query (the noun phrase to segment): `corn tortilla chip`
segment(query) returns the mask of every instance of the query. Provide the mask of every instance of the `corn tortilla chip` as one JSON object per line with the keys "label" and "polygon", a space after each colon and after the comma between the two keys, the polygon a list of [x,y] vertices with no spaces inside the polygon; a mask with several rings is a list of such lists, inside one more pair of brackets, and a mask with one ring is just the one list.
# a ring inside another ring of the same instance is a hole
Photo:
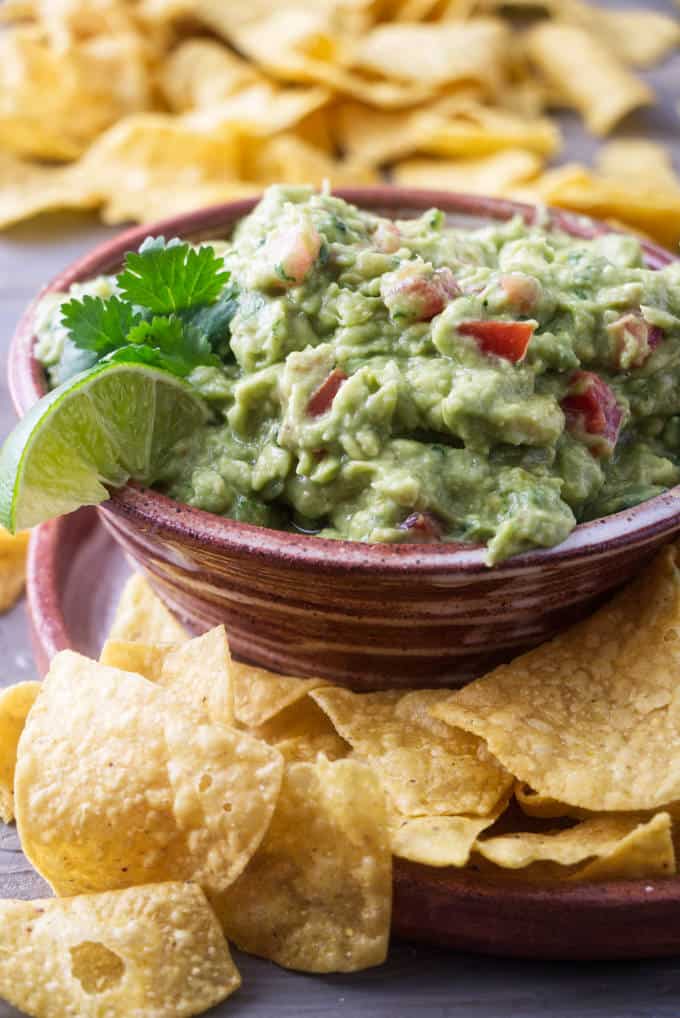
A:
{"label": "corn tortilla chip", "polygon": [[432,706],[435,716],[486,739],[489,749],[511,773],[543,795],[590,810],[645,810],[663,806],[680,798],[680,693],[675,679],[680,665],[680,576],[676,562],[676,546],[664,549],[635,581],[585,621],[567,630],[555,639],[497,669]]}
{"label": "corn tortilla chip", "polygon": [[391,850],[395,856],[420,864],[435,867],[461,867],[467,864],[474,844],[480,833],[492,825],[500,813],[496,810],[492,815],[485,817],[457,816],[435,816],[408,818],[395,812],[391,816],[390,833]]}
{"label": "corn tortilla chip", "polygon": [[25,586],[26,564],[29,536],[28,530],[12,535],[0,526],[0,613],[7,611],[12,607],[21,595]]}
{"label": "corn tortilla chip", "polygon": [[25,855],[60,895],[120,888],[159,880],[191,879],[214,891],[225,889],[242,871],[267,829],[278,795],[283,763],[278,751],[234,729],[204,723],[152,683],[136,675],[113,669],[66,650],[55,657],[20,739],[15,779],[17,824]]}
{"label": "corn tortilla chip", "polygon": [[392,802],[401,813],[407,816],[425,816],[460,813],[487,816],[511,787],[512,779],[485,749],[480,740],[462,731],[448,730],[430,716],[430,708],[446,700],[449,694],[444,690],[427,690],[405,693],[392,692],[357,694],[338,688],[314,690],[310,695],[327,714],[340,735],[350,743],[357,756],[369,762],[379,776]]}
{"label": "corn tortilla chip", "polygon": [[154,643],[185,642],[190,636],[155,594],[145,577],[140,573],[135,573],[127,582],[121,595],[112,627],[108,635],[109,639],[135,642]]}
{"label": "corn tortilla chip", "polygon": [[574,816],[574,808],[551,797],[542,795],[536,792],[528,785],[521,782],[516,782],[514,792],[515,798],[523,813],[528,816],[541,819],[550,819]]}
{"label": "corn tortilla chip", "polygon": [[9,824],[14,818],[14,799],[13,790],[18,742],[29,712],[40,690],[40,682],[29,681],[16,684],[0,691],[0,820]]}
{"label": "corn tortilla chip", "polygon": [[619,138],[608,142],[599,149],[596,158],[595,168],[601,175],[633,184],[641,190],[650,190],[667,189],[677,191],[680,197],[680,181],[674,170],[670,153],[666,147],[656,142],[642,138]]}
{"label": "corn tortilla chip", "polygon": [[234,702],[230,651],[224,626],[217,626],[205,634],[168,651],[163,662],[159,682],[169,693],[196,710],[209,721],[220,724],[231,725],[234,720]]}
{"label": "corn tortilla chip", "polygon": [[485,157],[453,160],[416,158],[405,160],[395,166],[392,173],[395,184],[410,187],[429,187],[483,194],[502,194],[510,187],[526,181],[541,171],[542,161],[538,154],[522,149],[506,149]]}
{"label": "corn tortilla chip", "polygon": [[[446,85],[471,83],[480,85],[487,96],[493,98],[501,93],[504,82],[511,37],[508,27],[498,19],[480,18],[465,22],[438,24],[416,24],[396,23],[379,25],[363,37],[352,54],[352,64],[364,70],[387,78],[428,85],[434,88]],[[413,59],[414,53],[427,54],[427,59]]]}
{"label": "corn tortilla chip", "polygon": [[347,756],[350,751],[350,745],[339,736],[328,717],[307,695],[291,704],[272,717],[269,721],[250,729],[252,735],[276,747],[287,762],[313,762],[320,753],[332,761]]}
{"label": "corn tortilla chip", "polygon": [[335,186],[369,185],[378,182],[378,176],[372,169],[354,160],[335,160],[323,151],[293,134],[286,133],[264,141],[261,145],[252,147],[248,154],[245,175],[260,186],[273,180],[282,183],[307,183],[321,188],[326,180]]}
{"label": "corn tortilla chip", "polygon": [[620,63],[605,46],[601,44],[586,31],[576,26],[549,22],[540,24],[531,30],[527,38],[528,53],[555,91],[560,103],[572,106],[581,113],[588,128],[597,135],[608,134],[624,116],[638,107],[651,104],[655,95],[649,86]]}
{"label": "corn tortilla chip", "polygon": [[572,879],[589,880],[634,879],[669,876],[676,874],[676,860],[672,836],[672,826],[670,814],[662,811],[650,820],[631,831],[609,854],[599,857],[579,871]]}
{"label": "corn tortilla chip", "polygon": [[215,916],[198,886],[184,883],[165,883],[96,895],[31,901],[0,901],[0,992],[10,1003],[37,1018],[63,1018],[68,1015],[84,1018],[165,1018],[179,1018],[198,1014],[225,999],[240,986],[240,979]]}
{"label": "corn tortilla chip", "polygon": [[167,55],[159,72],[159,85],[165,99],[173,111],[181,113],[189,110],[208,108],[216,105],[239,90],[260,80],[258,73],[251,65],[218,42],[205,38],[188,38]]}
{"label": "corn tortilla chip", "polygon": [[309,691],[329,684],[327,680],[311,678],[307,679],[278,674],[232,659],[230,668],[234,694],[234,711],[236,720],[242,725],[253,727],[264,724],[285,709],[305,697]]}
{"label": "corn tortilla chip", "polygon": [[160,682],[164,663],[166,656],[170,650],[175,648],[178,644],[148,644],[132,641],[110,639],[105,642],[100,655],[100,663],[117,669],[138,674],[152,682]]}
{"label": "corn tortilla chip", "polygon": [[617,815],[594,817],[565,830],[543,833],[521,832],[478,840],[474,847],[475,851],[500,868],[512,870],[521,869],[539,864],[555,864],[559,866],[579,868],[564,875],[573,880],[589,880],[635,878],[673,875],[676,869],[675,858],[671,834],[671,819],[668,813],[662,812],[645,821],[635,816]]}
{"label": "corn tortilla chip", "polygon": [[561,7],[560,14],[566,20],[581,25],[625,63],[644,68],[651,67],[669,55],[680,43],[680,25],[677,20],[659,11],[639,9],[627,10],[623,9],[611,10],[602,9],[590,4],[572,2]]}
{"label": "corn tortilla chip", "polygon": [[391,900],[391,860],[383,791],[371,768],[353,759],[331,763],[321,758],[314,763],[290,763],[286,768],[278,804],[264,841],[239,880],[224,894],[212,900],[228,936],[243,950],[268,958],[285,967],[312,972],[353,971],[382,963],[386,956],[390,924]]}

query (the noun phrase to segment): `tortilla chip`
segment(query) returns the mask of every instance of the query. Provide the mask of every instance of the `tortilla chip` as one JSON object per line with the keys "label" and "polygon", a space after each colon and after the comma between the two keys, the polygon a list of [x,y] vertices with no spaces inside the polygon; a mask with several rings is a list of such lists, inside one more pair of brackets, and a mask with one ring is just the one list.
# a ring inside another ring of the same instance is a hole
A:
{"label": "tortilla chip", "polygon": [[224,626],[217,626],[205,634],[168,651],[163,662],[159,682],[170,694],[189,706],[200,711],[201,715],[213,723],[231,725],[234,720],[234,701],[230,650]]}
{"label": "tortilla chip", "polygon": [[436,867],[461,867],[467,864],[474,844],[480,833],[492,825],[500,814],[498,810],[488,817],[454,816],[435,816],[408,818],[395,812],[391,816],[390,833],[391,850],[395,856],[424,865]]}
{"label": "tortilla chip", "polygon": [[552,863],[571,868],[590,859],[595,860],[569,874],[570,879],[587,880],[661,876],[675,874],[675,859],[671,835],[671,819],[668,813],[659,813],[650,820],[641,823],[638,816],[603,816],[586,820],[568,829],[555,832],[539,833],[520,832],[477,841],[473,849],[490,862],[504,869],[517,870],[537,864]]}
{"label": "tortilla chip", "polygon": [[676,874],[676,860],[672,836],[672,824],[670,814],[661,812],[645,823],[638,826],[625,837],[607,854],[596,859],[581,870],[572,879],[589,880],[634,879],[669,876]]}
{"label": "tortilla chip", "polygon": [[514,792],[515,797],[523,813],[528,816],[541,819],[549,819],[569,817],[574,816],[574,808],[551,797],[542,795],[536,792],[528,785],[521,782],[516,782]]}
{"label": "tortilla chip", "polygon": [[191,879],[212,891],[222,891],[242,872],[268,827],[278,796],[283,763],[278,751],[226,726],[205,724],[153,684],[137,675],[109,668],[66,650],[55,657],[20,739],[15,781],[17,823],[25,855],[59,894],[67,895],[172,879]]}
{"label": "tortilla chip", "polygon": [[393,168],[392,173],[395,184],[408,187],[426,187],[492,195],[502,194],[510,187],[526,181],[541,171],[542,160],[536,153],[521,149],[507,149],[485,157],[469,159],[448,160],[422,159],[416,158],[402,161]]}
{"label": "tortilla chip", "polygon": [[252,735],[263,740],[277,749],[287,762],[313,762],[320,753],[330,760],[340,759],[348,755],[350,748],[349,744],[339,736],[326,714],[310,698],[308,694],[279,712],[268,721],[250,730]]}
{"label": "tortilla chip", "polygon": [[661,189],[676,191],[680,199],[680,180],[675,172],[670,154],[667,148],[657,142],[642,138],[620,138],[608,142],[599,149],[596,158],[595,168],[602,176],[629,183],[644,191],[657,191]]}
{"label": "tortilla chip", "polygon": [[112,640],[162,644],[163,643],[185,642],[189,637],[188,633],[173,616],[157,596],[142,573],[135,573],[126,583],[120,598],[113,623],[107,638]]}
{"label": "tortilla chip", "polygon": [[374,166],[419,152],[450,157],[481,157],[507,149],[525,149],[540,155],[552,155],[560,146],[560,130],[546,118],[527,118],[507,110],[483,106],[473,101],[457,101],[453,103],[440,104],[434,109],[392,113],[371,110],[357,104],[340,104],[336,114],[336,131],[339,142],[348,156],[358,162]]}
{"label": "tortilla chip", "polygon": [[562,6],[560,13],[563,18],[583,27],[596,36],[603,45],[614,52],[621,61],[642,68],[651,67],[669,55],[680,43],[680,25],[676,19],[658,11],[640,9],[628,10],[622,9],[608,10],[584,3],[573,3]]}
{"label": "tortilla chip", "polygon": [[[480,18],[465,22],[421,24],[396,23],[379,25],[361,39],[352,55],[352,64],[366,71],[386,78],[427,85],[434,90],[445,85],[474,83],[481,86],[484,94],[491,98],[500,95],[506,76],[507,58],[511,37],[508,27],[498,19]],[[415,54],[427,54],[426,59],[414,59]]]}
{"label": "tortilla chip", "polygon": [[236,721],[251,728],[263,724],[285,709],[305,697],[309,691],[329,684],[326,679],[306,679],[277,674],[232,659],[230,668],[234,694],[234,710]]}
{"label": "tortilla chip", "polygon": [[649,86],[625,67],[609,50],[586,31],[574,25],[547,22],[535,26],[527,36],[528,53],[555,91],[559,103],[574,107],[583,117],[588,128],[597,135],[604,135],[610,132],[620,120],[634,109],[654,102],[654,93]]}
{"label": "tortilla chip", "polygon": [[13,535],[0,526],[0,614],[9,610],[16,602],[23,592],[25,584],[26,566],[26,560],[29,538],[29,531],[23,531]]}
{"label": "tortilla chip", "polygon": [[122,116],[150,106],[149,80],[142,52],[136,40],[130,36],[96,38],[76,48],[54,49],[39,28],[17,27],[0,34],[0,142],[5,150],[19,155],[47,159],[72,159],[80,155],[96,136]]}
{"label": "tortilla chip", "polygon": [[205,132],[214,137],[226,131],[228,136],[235,128],[241,135],[268,137],[273,134],[293,128],[307,116],[327,104],[330,96],[324,88],[283,88],[263,81],[244,88],[210,106],[187,114],[182,119],[182,125]]}
{"label": "tortilla chip", "polygon": [[14,819],[14,777],[18,742],[29,712],[40,690],[40,682],[29,681],[16,684],[0,691],[0,820],[8,824]]}
{"label": "tortilla chip", "polygon": [[225,999],[240,986],[240,978],[216,919],[201,890],[193,884],[165,883],[96,895],[32,901],[0,901],[0,994],[16,1007],[38,1018],[62,1018],[68,1014],[85,1018],[130,1018],[153,1018],[196,1015]]}
{"label": "tortilla chip", "polygon": [[274,180],[280,183],[307,183],[319,188],[327,181],[334,186],[356,186],[369,185],[378,182],[378,175],[371,169],[351,160],[340,161],[331,158],[324,152],[291,134],[283,134],[264,142],[261,146],[252,149],[246,171],[247,177],[262,186]]}
{"label": "tortilla chip", "polygon": [[430,709],[446,700],[449,694],[447,690],[425,690],[406,693],[392,692],[357,694],[338,688],[315,690],[310,695],[327,714],[340,735],[349,742],[357,755],[370,763],[382,781],[386,791],[399,812],[407,816],[429,816],[443,814],[489,815],[512,785],[512,779],[486,751],[479,739],[464,732],[448,729],[430,716]]}
{"label": "tortilla chip", "polygon": [[370,768],[352,759],[331,763],[321,758],[314,763],[294,763],[286,766],[279,800],[269,829],[259,849],[238,882],[212,902],[229,937],[243,950],[265,957],[285,967],[310,972],[350,972],[383,963],[387,954],[391,906],[391,861],[384,796],[380,784]]}
{"label": "tortilla chip", "polygon": [[677,547],[665,548],[633,583],[587,619],[552,640],[436,703],[432,709],[436,717],[485,739],[491,751],[511,773],[543,795],[590,810],[641,810],[657,808],[680,798],[680,704],[676,677],[680,663],[680,576],[676,562]]}
{"label": "tortilla chip", "polygon": [[159,73],[159,86],[166,101],[172,110],[180,113],[191,110],[209,108],[216,105],[236,92],[261,80],[260,75],[249,63],[218,42],[207,38],[188,38],[166,56]]}
{"label": "tortilla chip", "polygon": [[174,649],[178,644],[148,644],[132,641],[109,639],[104,644],[99,659],[100,663],[117,669],[137,674],[153,682],[160,682],[164,662],[169,650]]}
{"label": "tortilla chip", "polygon": [[625,223],[627,228],[652,237],[668,247],[674,247],[680,240],[680,193],[675,189],[660,187],[646,189],[643,182],[599,176],[579,164],[566,164],[543,174],[528,186],[512,189],[512,196],[521,200],[536,201],[555,205],[599,218]]}

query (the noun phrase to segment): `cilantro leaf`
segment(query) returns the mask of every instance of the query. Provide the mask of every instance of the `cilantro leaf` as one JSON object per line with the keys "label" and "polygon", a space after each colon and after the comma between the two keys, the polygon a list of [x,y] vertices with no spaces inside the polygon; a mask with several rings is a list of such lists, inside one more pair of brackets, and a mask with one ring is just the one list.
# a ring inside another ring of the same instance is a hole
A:
{"label": "cilantro leaf", "polygon": [[131,252],[126,255],[124,270],[119,274],[117,281],[120,291],[129,302],[140,306],[160,315],[166,315],[210,303],[216,300],[229,278],[229,273],[224,269],[223,260],[217,257],[212,247],[207,246],[196,249],[185,243],[172,241],[166,245],[164,238],[156,238],[144,244],[138,253]]}
{"label": "cilantro leaf", "polygon": [[218,300],[213,304],[189,310],[181,313],[182,319],[205,335],[213,350],[222,357],[232,357],[229,341],[230,337],[230,325],[239,305],[238,293],[235,287],[228,285]]}
{"label": "cilantro leaf", "polygon": [[89,350],[101,358],[126,343],[129,332],[141,319],[130,305],[113,296],[105,301],[101,298],[85,295],[81,300],[73,299],[62,305],[61,310],[63,323],[67,329],[74,345],[82,350]]}
{"label": "cilantro leaf", "polygon": [[156,316],[148,321],[141,321],[135,325],[128,335],[128,344],[134,347],[144,345],[155,349],[161,354],[168,369],[181,376],[187,375],[198,365],[220,365],[219,359],[212,353],[211,345],[206,335],[196,328],[174,316]]}

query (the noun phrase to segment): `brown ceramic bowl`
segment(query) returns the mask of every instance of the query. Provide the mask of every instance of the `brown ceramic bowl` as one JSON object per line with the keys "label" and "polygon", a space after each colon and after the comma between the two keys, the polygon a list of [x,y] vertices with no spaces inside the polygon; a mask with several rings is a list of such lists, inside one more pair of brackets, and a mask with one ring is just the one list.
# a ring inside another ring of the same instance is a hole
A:
{"label": "brown ceramic bowl", "polygon": [[[162,598],[197,630],[224,621],[236,655],[285,673],[323,675],[358,689],[458,684],[546,638],[589,611],[603,596],[632,576],[657,548],[680,528],[680,486],[627,511],[578,526],[564,543],[554,548],[518,556],[489,570],[484,564],[484,550],[477,546],[375,545],[324,540],[240,523],[179,504],[158,493],[132,485],[115,492],[99,510],[105,524],[128,554],[147,572]],[[117,269],[126,251],[137,247],[148,233],[180,235],[194,241],[222,236],[255,205],[255,199],[230,203],[134,229],[101,246],[60,274],[42,292],[62,290],[74,282]],[[405,218],[437,205],[456,222],[476,225],[520,214],[531,223],[535,208],[493,198],[386,188],[338,191],[351,202],[383,214]],[[9,379],[15,405],[21,414],[46,390],[43,372],[33,357],[35,303],[21,319],[10,350]],[[552,223],[576,236],[591,237],[608,230],[606,225],[554,210]],[[653,244],[643,245],[649,266],[657,269],[672,260],[672,255]]]}

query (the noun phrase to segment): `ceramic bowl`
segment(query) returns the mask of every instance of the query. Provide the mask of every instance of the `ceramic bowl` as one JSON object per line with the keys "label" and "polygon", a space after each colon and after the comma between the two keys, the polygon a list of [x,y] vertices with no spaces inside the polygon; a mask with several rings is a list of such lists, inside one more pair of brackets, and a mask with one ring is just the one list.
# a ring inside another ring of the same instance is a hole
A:
{"label": "ceramic bowl", "polygon": [[[651,554],[680,528],[680,486],[634,508],[578,526],[564,543],[554,548],[527,553],[488,569],[481,546],[375,545],[324,540],[240,523],[179,504],[156,492],[131,485],[116,491],[99,510],[103,522],[128,554],[147,573],[160,596],[197,631],[225,622],[235,654],[241,658],[290,674],[320,674],[358,690],[459,684],[549,637],[593,608],[596,603],[635,573]],[[224,236],[255,205],[255,199],[230,203],[134,229],[101,246],[60,274],[42,292],[63,290],[73,282],[118,268],[126,251],[137,247],[148,233],[182,236],[194,241]],[[533,207],[485,197],[386,188],[338,191],[351,202],[389,216],[407,217],[437,205],[456,223],[475,225],[520,214],[531,223],[537,213]],[[42,369],[33,357],[35,301],[21,319],[11,347],[9,370],[11,393],[21,414],[46,390]],[[608,230],[606,225],[554,210],[552,223],[576,236],[591,237]],[[673,259],[667,251],[645,243],[645,256],[650,267],[659,268]]]}

